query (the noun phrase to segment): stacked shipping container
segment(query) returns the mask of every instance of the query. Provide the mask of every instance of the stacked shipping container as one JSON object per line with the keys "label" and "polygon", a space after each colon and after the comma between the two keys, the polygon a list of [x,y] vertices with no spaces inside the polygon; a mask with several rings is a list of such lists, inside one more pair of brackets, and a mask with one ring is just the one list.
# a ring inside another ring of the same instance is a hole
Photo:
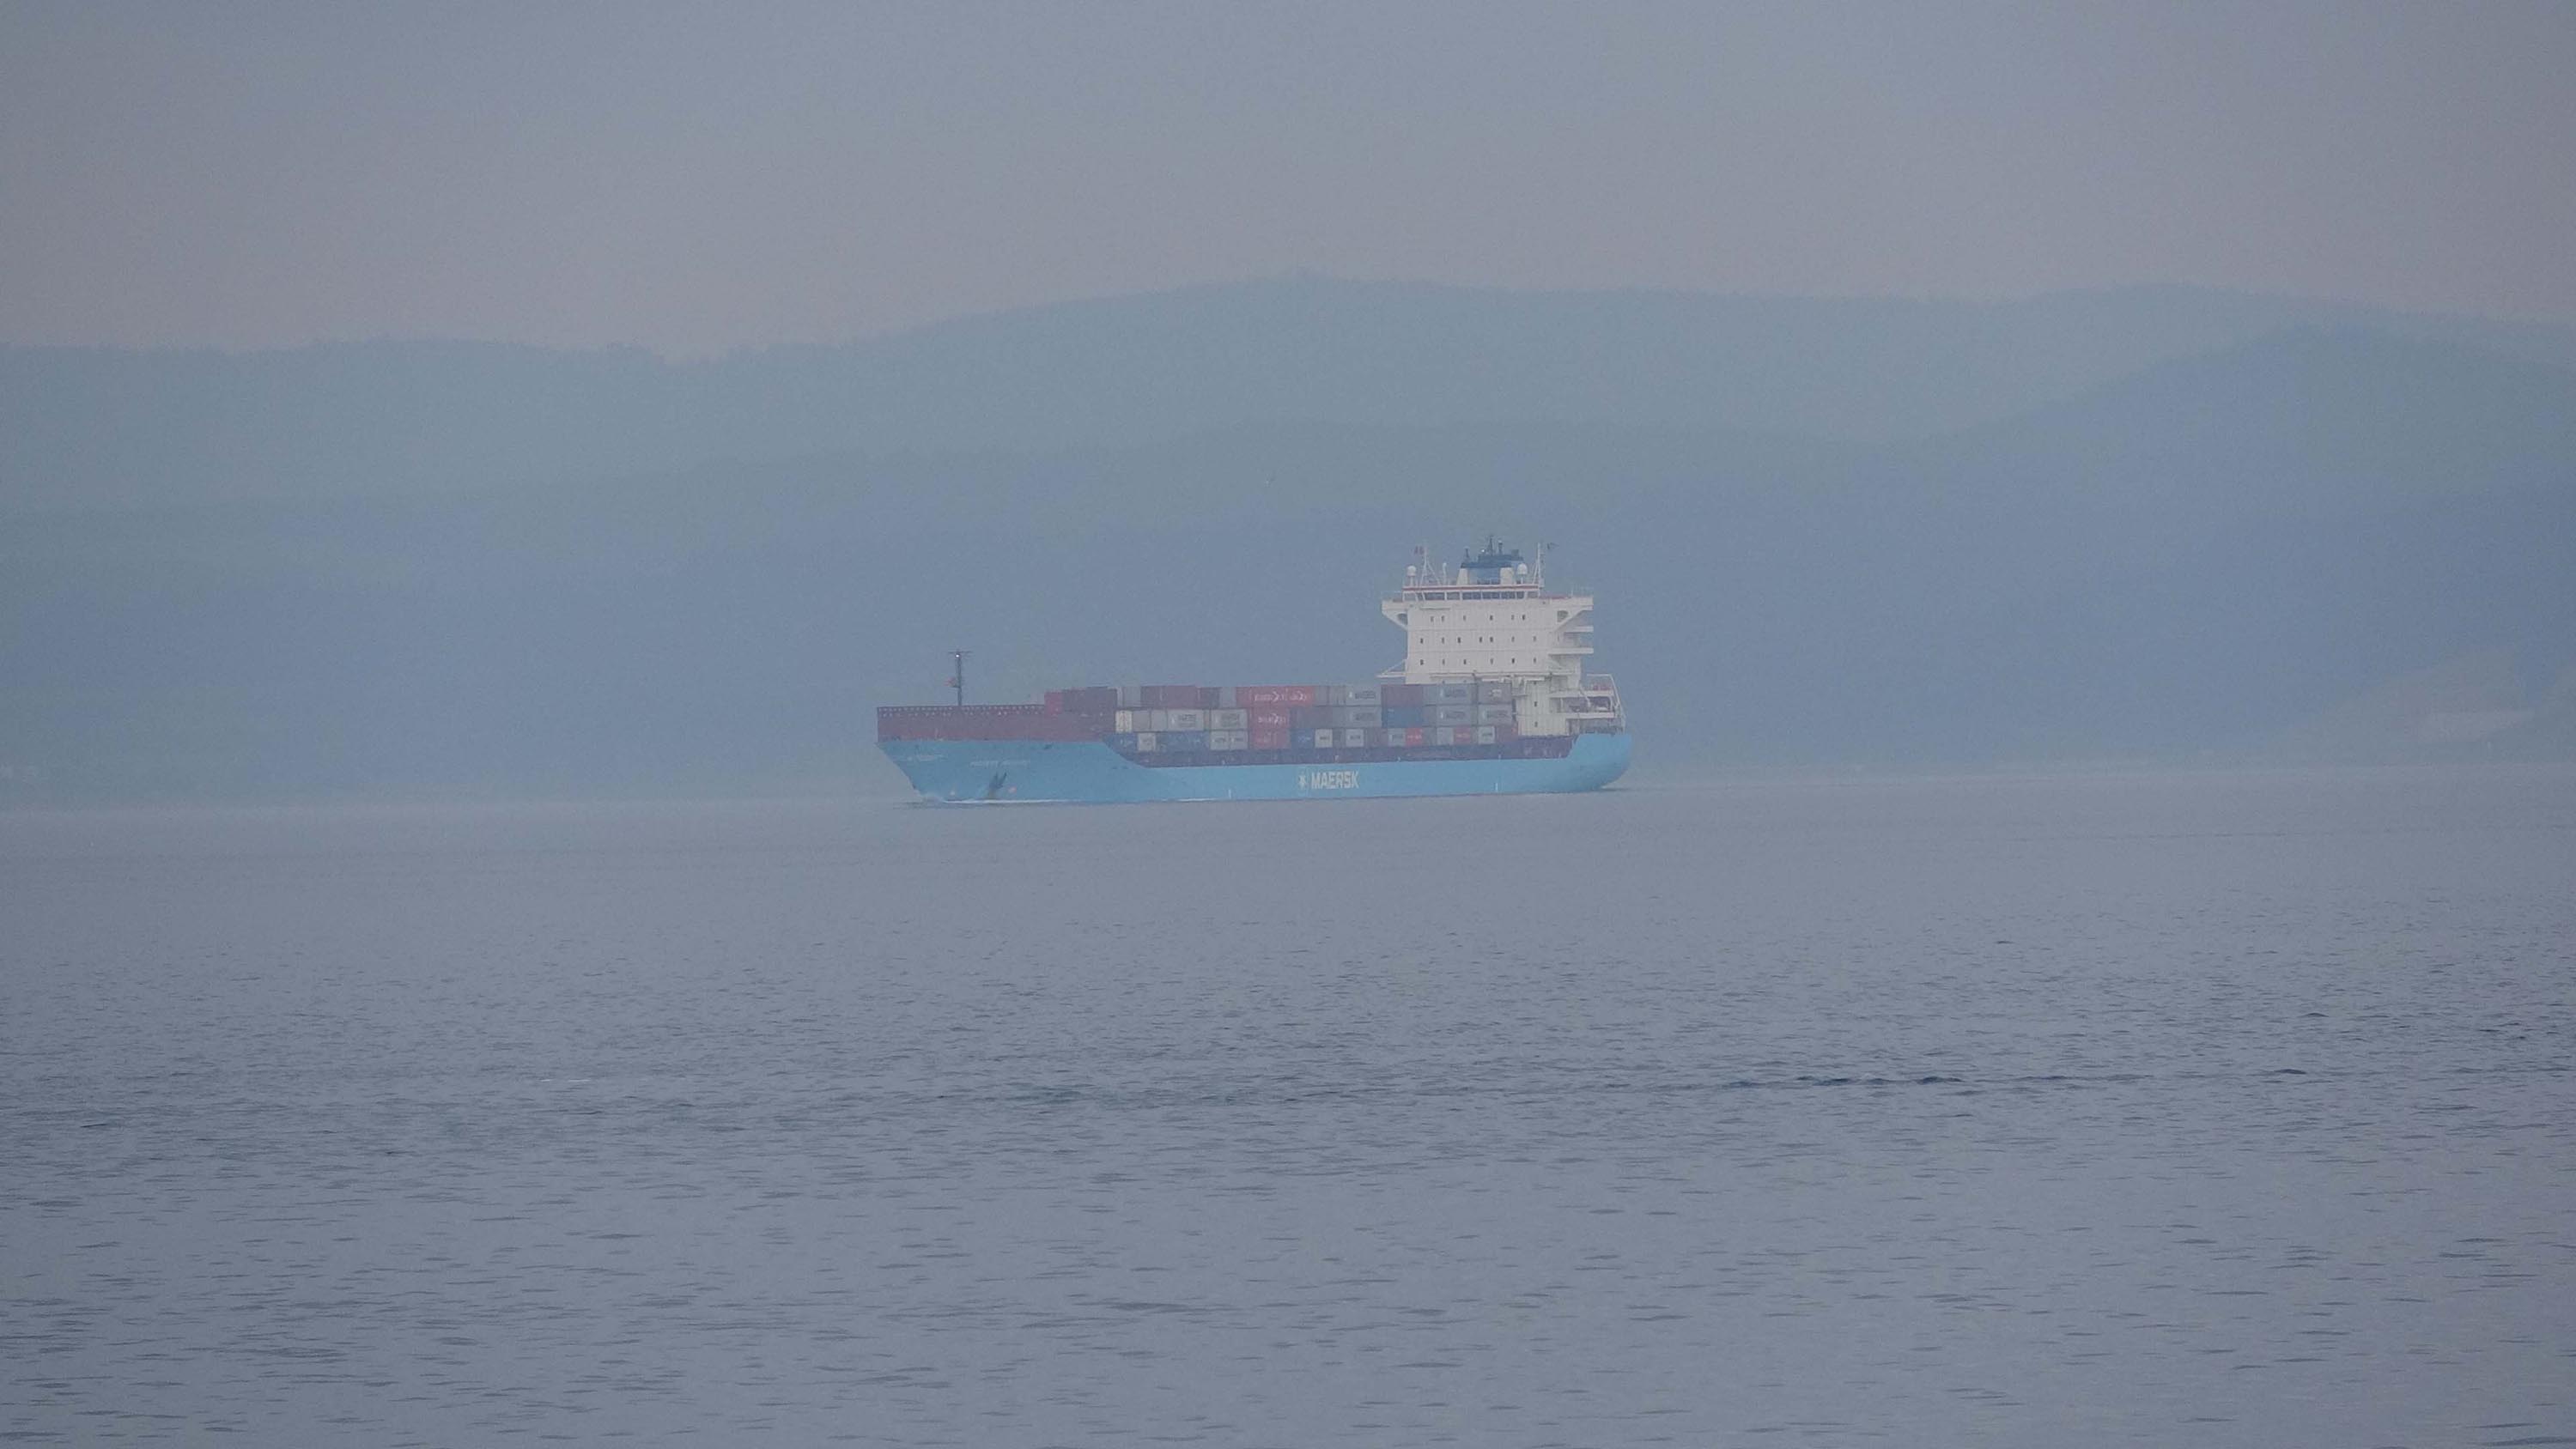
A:
{"label": "stacked shipping container", "polygon": [[1499,744],[1514,741],[1514,686],[1506,681],[1474,684],[1243,685],[1239,686],[1159,685],[1097,686],[1049,691],[1039,705],[895,706],[878,710],[880,740],[964,740],[1105,741],[1123,752],[1137,754],[1397,748]]}

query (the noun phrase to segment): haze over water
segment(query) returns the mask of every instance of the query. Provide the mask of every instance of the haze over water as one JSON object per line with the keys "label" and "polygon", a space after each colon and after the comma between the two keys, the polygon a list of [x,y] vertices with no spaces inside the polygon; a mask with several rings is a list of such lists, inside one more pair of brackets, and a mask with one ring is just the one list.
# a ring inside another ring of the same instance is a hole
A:
{"label": "haze over water", "polygon": [[516,1437],[895,1444],[1894,1444],[2531,1445],[2576,1443],[2576,892],[2576,769],[2506,769],[1760,782],[1511,799],[947,812],[877,803],[0,813],[0,1264],[1,1434],[18,1443],[474,1444]]}

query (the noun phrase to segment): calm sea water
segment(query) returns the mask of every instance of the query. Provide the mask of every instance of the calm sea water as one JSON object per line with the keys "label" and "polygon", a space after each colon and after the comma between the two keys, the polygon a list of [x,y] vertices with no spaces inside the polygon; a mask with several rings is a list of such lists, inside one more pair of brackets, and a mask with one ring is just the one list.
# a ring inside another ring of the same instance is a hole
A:
{"label": "calm sea water", "polygon": [[2535,1445],[2576,1442],[2576,770],[2503,770],[1724,784],[1571,798],[951,811],[874,804],[0,814],[0,1437],[38,1443],[472,1444],[509,1439],[992,1445],[1274,1444]]}

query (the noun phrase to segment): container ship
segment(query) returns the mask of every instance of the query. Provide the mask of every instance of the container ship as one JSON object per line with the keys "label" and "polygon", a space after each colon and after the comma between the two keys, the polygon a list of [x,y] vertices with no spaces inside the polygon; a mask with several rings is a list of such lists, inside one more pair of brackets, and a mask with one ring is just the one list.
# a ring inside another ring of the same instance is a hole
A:
{"label": "container ship", "polygon": [[1048,691],[1040,703],[1001,705],[964,704],[963,655],[958,656],[954,704],[890,706],[877,711],[879,745],[925,800],[943,803],[1088,803],[1390,797],[1583,791],[1609,785],[1629,764],[1630,742],[1615,681],[1587,669],[1594,652],[1591,596],[1546,591],[1543,549],[1536,564],[1490,540],[1451,568],[1433,566],[1421,550],[1381,612],[1406,635],[1404,661],[1365,683],[1100,685]]}

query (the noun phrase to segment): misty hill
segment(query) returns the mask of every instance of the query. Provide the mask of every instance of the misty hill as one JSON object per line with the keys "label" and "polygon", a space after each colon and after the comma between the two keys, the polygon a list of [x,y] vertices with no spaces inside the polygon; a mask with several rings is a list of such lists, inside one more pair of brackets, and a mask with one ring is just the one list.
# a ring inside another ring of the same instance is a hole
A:
{"label": "misty hill", "polygon": [[2317,718],[2381,718],[2359,701],[2398,677],[2477,651],[2505,651],[2538,699],[2576,655],[2576,371],[2450,337],[2303,323],[2214,351],[2149,360],[2127,374],[1955,430],[1879,442],[1603,420],[1238,419],[1187,434],[1099,445],[786,453],[479,491],[22,513],[0,539],[0,762],[23,796],[389,789],[695,789],[850,776],[889,785],[869,748],[868,706],[927,696],[952,644],[974,648],[983,698],[1123,678],[1353,677],[1387,663],[1394,638],[1372,606],[1415,540],[1445,548],[1474,527],[1560,542],[1554,576],[1603,592],[1603,661],[1626,685],[1641,734],[1641,770],[1743,762],[1936,761],[2263,752]]}
{"label": "misty hill", "polygon": [[2554,680],[2527,678],[2523,658],[2509,648],[2477,650],[2397,677],[2286,732],[2280,743],[2285,752],[2300,757],[2369,762],[2438,759],[2576,759],[2576,666],[2562,668]]}
{"label": "misty hill", "polygon": [[0,509],[447,493],[606,479],[704,464],[851,452],[881,455],[1135,447],[1238,426],[1283,422],[1410,428],[1540,422],[1682,432],[1763,432],[1882,443],[2006,419],[2171,360],[2219,351],[2304,325],[2463,344],[2504,356],[2576,364],[2576,331],[2384,313],[2287,299],[2173,287],[2066,294],[2010,303],[1750,298],[1649,292],[1521,293],[1408,284],[1288,280],[1089,301],[978,317],[845,346],[783,348],[675,363],[633,350],[579,352],[457,342],[376,342],[247,354],[0,348]]}

